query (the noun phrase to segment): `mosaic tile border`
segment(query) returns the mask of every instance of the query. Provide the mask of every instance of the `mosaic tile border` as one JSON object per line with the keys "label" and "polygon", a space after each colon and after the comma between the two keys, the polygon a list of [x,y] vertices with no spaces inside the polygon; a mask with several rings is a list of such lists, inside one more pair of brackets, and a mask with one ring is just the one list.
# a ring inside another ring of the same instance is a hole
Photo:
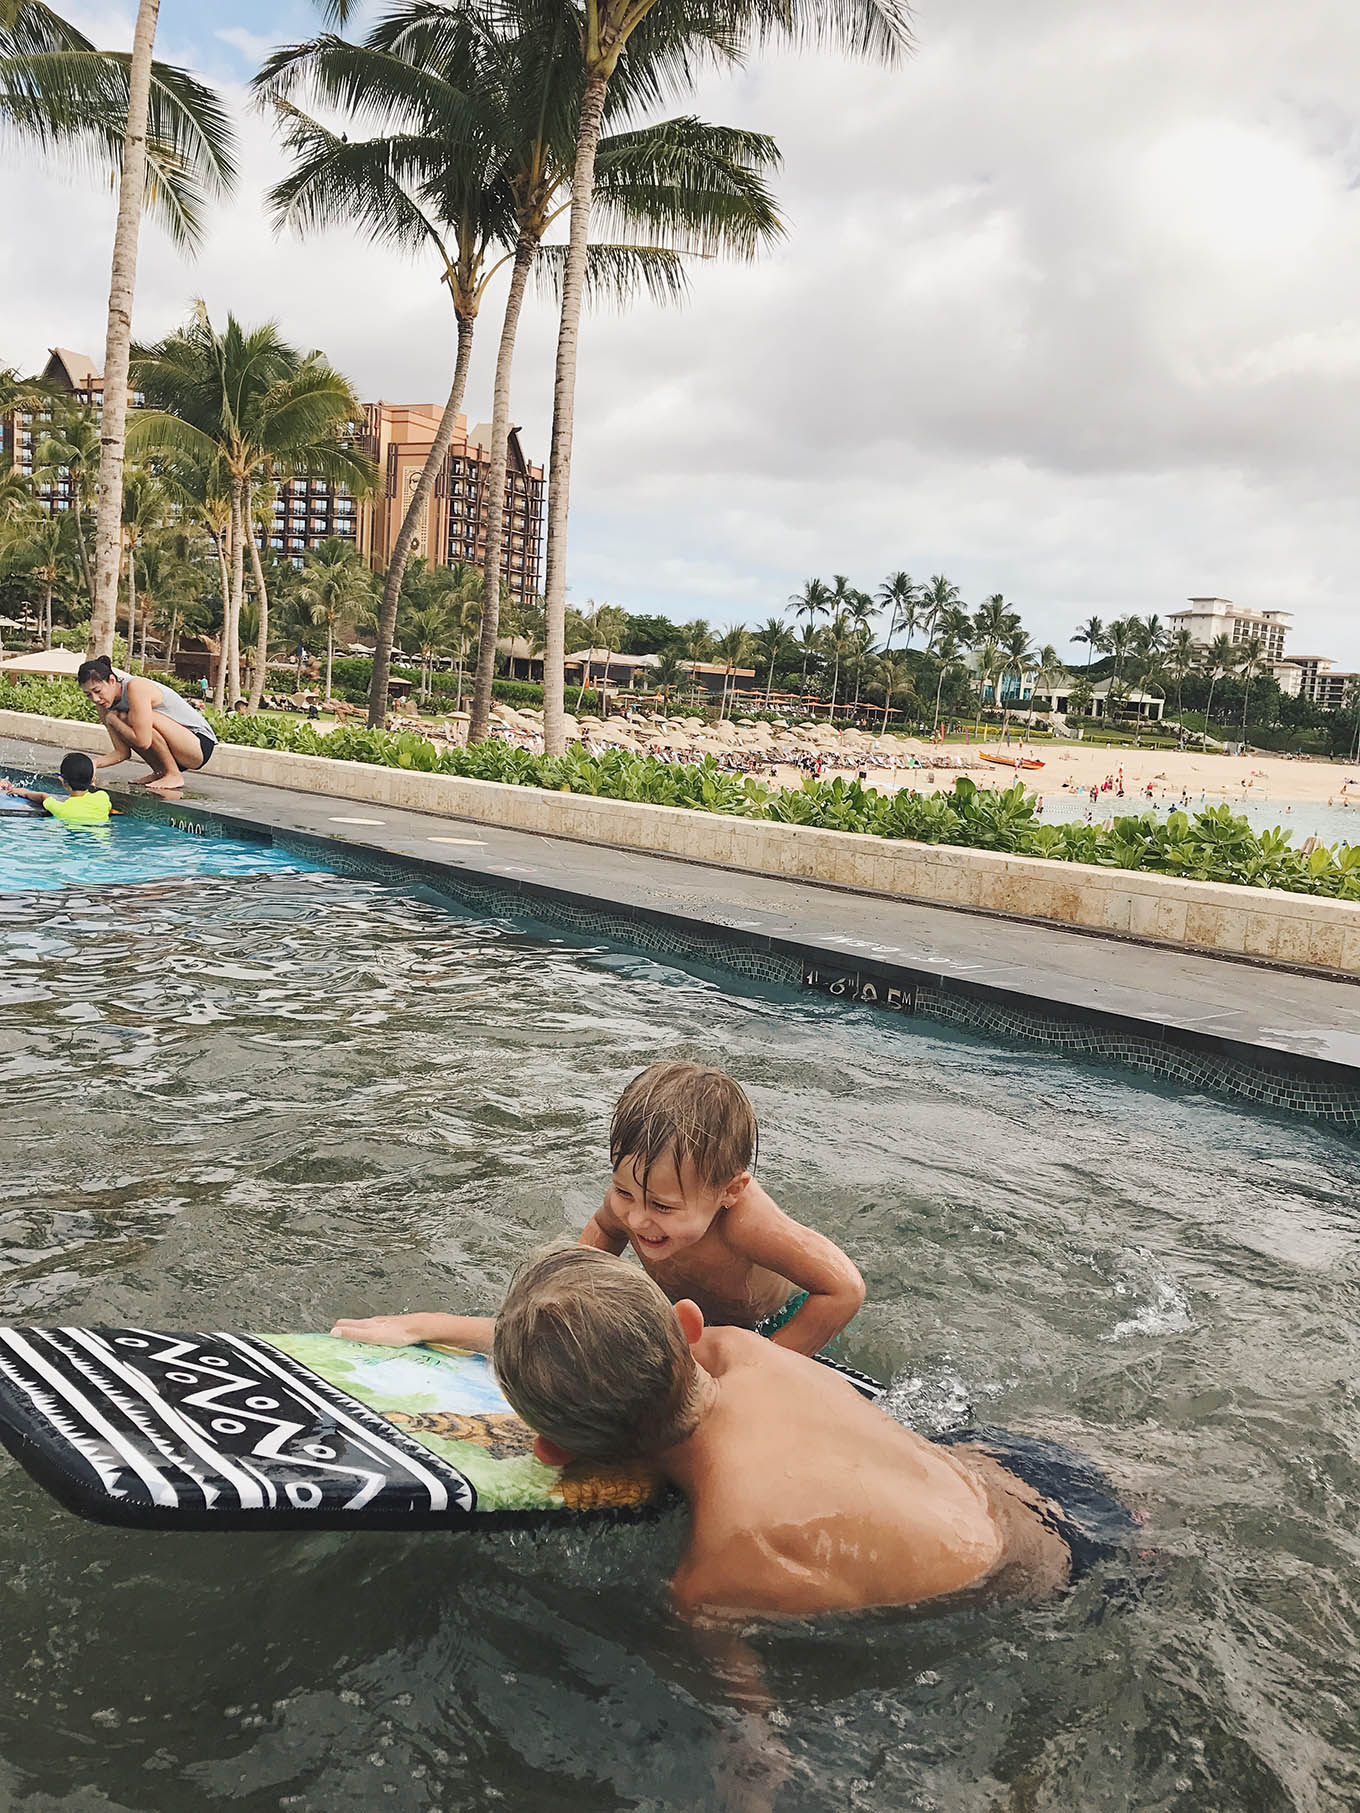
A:
{"label": "mosaic tile border", "polygon": [[[372,851],[321,835],[281,830],[263,834],[266,840],[306,855],[338,873],[409,889],[414,884],[493,917],[511,916],[588,941],[598,938],[652,956],[766,986],[818,992],[852,1009],[939,1022],[1001,1042],[1129,1069],[1161,1084],[1187,1088],[1320,1122],[1334,1130],[1360,1138],[1360,1083],[1336,1066],[1273,1052],[1249,1056],[1221,1041],[1075,1009],[1061,1009],[974,983],[953,983],[904,967],[846,967],[842,957],[756,933],[713,929],[656,909],[610,907],[515,877],[490,881],[421,859]],[[180,810],[228,835],[262,837],[262,827],[204,808],[184,806]]]}

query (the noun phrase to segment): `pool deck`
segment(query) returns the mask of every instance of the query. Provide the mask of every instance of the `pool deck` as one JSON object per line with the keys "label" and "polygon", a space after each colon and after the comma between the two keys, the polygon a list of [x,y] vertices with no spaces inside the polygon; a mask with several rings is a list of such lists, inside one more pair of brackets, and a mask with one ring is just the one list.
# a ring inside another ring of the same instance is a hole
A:
{"label": "pool deck", "polygon": [[[705,942],[797,959],[805,986],[881,1006],[908,1005],[885,998],[917,984],[1063,1015],[1092,1016],[1200,1050],[1318,1074],[1352,1088],[1360,1086],[1360,985],[1339,979],[1013,919],[584,844],[551,837],[208,776],[194,776],[170,814],[204,810],[245,830],[342,843],[355,858],[422,869],[426,878],[504,895],[506,906],[534,916],[568,905],[698,938],[699,960]],[[20,763],[37,752],[12,739],[0,739],[0,759]]]}

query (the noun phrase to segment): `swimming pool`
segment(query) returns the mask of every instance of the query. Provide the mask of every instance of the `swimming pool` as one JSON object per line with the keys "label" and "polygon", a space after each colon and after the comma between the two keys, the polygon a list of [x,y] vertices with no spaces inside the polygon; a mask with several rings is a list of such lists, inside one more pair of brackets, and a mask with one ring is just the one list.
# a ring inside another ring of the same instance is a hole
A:
{"label": "swimming pool", "polygon": [[[892,1616],[754,1638],[784,1716],[793,1768],[781,1809],[1341,1809],[1360,1795],[1360,1614],[1354,1508],[1360,1492],[1360,1244],[1355,1146],[1318,1129],[959,1036],[846,1015],[805,995],[740,992],[622,952],[586,947],[375,884],[325,873],[195,877],[137,889],[70,889],[0,898],[6,1000],[0,1090],[7,1139],[0,1216],[0,1319],[133,1322],[164,1327],[327,1326],[336,1314],[432,1304],[489,1308],[526,1245],[579,1227],[600,1199],[608,1110],[626,1077],[661,1054],[720,1059],[746,1082],[762,1119],[762,1175],[783,1204],[840,1239],[861,1263],[870,1290],[849,1357],[894,1379],[898,1412],[932,1429],[975,1415],[1072,1442],[1104,1461],[1147,1514],[1139,1596],[1108,1601],[1097,1578],[1050,1605],[918,1620]],[[58,1813],[298,1808],[310,1813],[721,1808],[734,1717],[708,1663],[665,1618],[663,1592],[680,1525],[528,1536],[153,1538],[78,1524],[0,1459],[0,1802]]]}

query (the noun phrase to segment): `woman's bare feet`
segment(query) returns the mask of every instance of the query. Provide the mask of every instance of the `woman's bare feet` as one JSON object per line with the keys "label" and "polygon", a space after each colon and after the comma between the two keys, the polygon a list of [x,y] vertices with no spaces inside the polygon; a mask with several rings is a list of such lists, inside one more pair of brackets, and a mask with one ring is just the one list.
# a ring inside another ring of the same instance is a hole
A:
{"label": "woman's bare feet", "polygon": [[152,777],[140,783],[148,792],[167,793],[181,791],[184,785],[184,775],[177,770],[175,773]]}

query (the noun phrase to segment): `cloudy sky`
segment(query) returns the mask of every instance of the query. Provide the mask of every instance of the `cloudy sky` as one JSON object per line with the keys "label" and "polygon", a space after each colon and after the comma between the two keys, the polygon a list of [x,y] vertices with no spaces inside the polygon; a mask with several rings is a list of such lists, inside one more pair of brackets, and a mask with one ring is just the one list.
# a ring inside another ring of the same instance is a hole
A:
{"label": "cloudy sky", "polygon": [[[778,187],[789,231],[785,247],[756,266],[699,268],[687,306],[591,317],[582,342],[570,594],[721,624],[764,620],[808,577],[842,572],[871,590],[892,570],[949,575],[970,602],[1001,590],[1036,636],[1079,660],[1070,631],[1089,614],[1168,612],[1200,592],[1296,613],[1291,649],[1360,666],[1360,520],[1355,501],[1360,420],[1360,46],[1354,0],[920,0],[915,58],[891,74],[821,55],[761,57],[740,74],[712,80],[684,109],[774,134],[786,159]],[[321,346],[370,398],[443,399],[452,365],[452,312],[433,274],[336,234],[304,245],[272,235],[258,201],[279,160],[265,123],[246,117],[240,192],[214,216],[200,257],[186,265],[154,229],[145,235],[137,325],[145,338],[168,331],[201,293],[217,316],[274,317],[297,342]],[[100,356],[112,221],[110,194],[87,175],[54,173],[6,148],[0,170],[0,362],[36,367],[56,342]],[[316,29],[306,0],[164,0],[160,52],[202,70],[238,98],[268,45]],[[521,336],[514,412],[532,457],[546,459],[554,321],[540,301]],[[132,6],[70,3],[65,9],[104,45],[130,42]],[[469,414],[487,415],[498,308],[492,298],[469,392]]]}

